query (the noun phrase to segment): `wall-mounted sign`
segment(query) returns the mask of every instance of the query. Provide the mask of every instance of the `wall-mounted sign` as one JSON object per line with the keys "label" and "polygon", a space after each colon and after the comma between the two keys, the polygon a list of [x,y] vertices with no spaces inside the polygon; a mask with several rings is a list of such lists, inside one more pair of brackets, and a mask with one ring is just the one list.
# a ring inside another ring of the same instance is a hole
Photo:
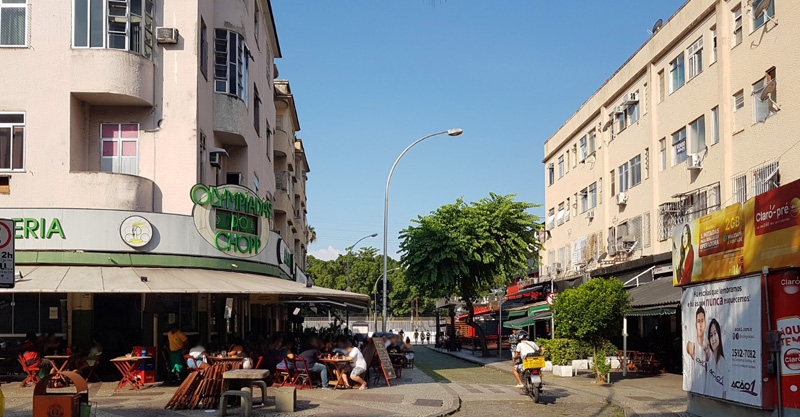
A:
{"label": "wall-mounted sign", "polygon": [[58,235],[61,239],[65,239],[65,235],[62,228],[59,218],[53,218],[49,221],[44,218],[13,218],[14,223],[15,239],[49,239],[54,235]]}
{"label": "wall-mounted sign", "polygon": [[207,186],[198,183],[191,190],[191,198],[195,205],[193,212],[194,223],[198,231],[208,242],[219,250],[234,256],[243,257],[252,257],[263,251],[267,244],[269,236],[272,213],[271,203],[267,200],[261,199],[249,189],[237,185]]}
{"label": "wall-mounted sign", "polygon": [[15,221],[6,219],[0,219],[0,288],[14,288],[15,282],[15,263],[14,226]]}
{"label": "wall-mounted sign", "polygon": [[140,216],[129,216],[120,224],[120,235],[124,242],[130,246],[136,248],[142,247],[148,244],[152,238],[153,234],[153,228],[149,221]]}

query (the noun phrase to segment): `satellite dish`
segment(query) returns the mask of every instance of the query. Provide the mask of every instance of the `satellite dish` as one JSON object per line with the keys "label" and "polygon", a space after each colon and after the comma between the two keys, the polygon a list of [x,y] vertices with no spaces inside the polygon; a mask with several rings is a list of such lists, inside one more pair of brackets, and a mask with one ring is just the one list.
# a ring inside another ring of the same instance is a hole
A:
{"label": "satellite dish", "polygon": [[659,31],[662,27],[663,25],[663,21],[662,19],[658,19],[654,24],[651,30],[651,33],[654,34]]}
{"label": "satellite dish", "polygon": [[762,0],[756,8],[754,14],[755,18],[757,19],[761,17],[768,9],[772,4],[772,0]]}
{"label": "satellite dish", "polygon": [[768,100],[773,101],[772,98],[776,90],[777,86],[777,80],[772,80],[765,86],[760,95],[760,100],[763,101]]}

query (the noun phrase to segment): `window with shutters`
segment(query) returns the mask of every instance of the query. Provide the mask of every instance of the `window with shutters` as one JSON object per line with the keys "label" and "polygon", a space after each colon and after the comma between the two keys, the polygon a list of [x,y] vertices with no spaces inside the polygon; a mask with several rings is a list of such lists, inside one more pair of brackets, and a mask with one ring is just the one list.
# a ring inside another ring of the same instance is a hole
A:
{"label": "window with shutters", "polygon": [[732,180],[733,190],[733,194],[734,202],[743,203],[748,199],[747,184],[747,172],[734,176]]}
{"label": "window with shutters", "polygon": [[712,117],[712,145],[719,143],[720,139],[720,130],[719,111],[719,107],[715,106],[711,111]]}
{"label": "window with shutters", "polygon": [[215,92],[228,94],[239,98],[246,103],[248,102],[248,94],[247,90],[248,86],[248,62],[250,54],[249,50],[246,45],[243,36],[236,32],[220,29],[215,29]]}
{"label": "window with shutters", "polygon": [[743,36],[742,15],[742,9],[740,4],[732,11],[733,23],[733,47],[734,47],[742,43]]}
{"label": "window with shutters", "polygon": [[736,93],[735,93],[733,97],[734,107],[734,111],[738,111],[744,107],[744,94],[743,90],[741,90]]}
{"label": "window with shutters", "polygon": [[649,248],[651,245],[651,234],[650,215],[649,211],[642,214],[642,243],[644,248]]}
{"label": "window with shutters", "polygon": [[688,48],[687,52],[688,54],[689,74],[688,78],[691,79],[695,77],[700,74],[703,70],[702,49],[703,51],[703,41],[702,37],[693,44]]}
{"label": "window with shutters", "polygon": [[203,18],[201,16],[200,27],[200,36],[199,51],[200,71],[203,76],[207,81],[208,61],[208,30]]}

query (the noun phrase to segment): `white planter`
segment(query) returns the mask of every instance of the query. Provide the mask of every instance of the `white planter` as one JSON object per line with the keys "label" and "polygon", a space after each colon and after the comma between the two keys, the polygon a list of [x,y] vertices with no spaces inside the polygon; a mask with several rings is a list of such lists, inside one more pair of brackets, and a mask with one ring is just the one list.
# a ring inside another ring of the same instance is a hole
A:
{"label": "white planter", "polygon": [[545,372],[550,372],[553,370],[553,366],[552,361],[546,361],[545,364],[545,366],[543,370]]}
{"label": "white planter", "polygon": [[553,375],[563,377],[572,377],[573,375],[573,367],[571,366],[562,366],[554,365],[553,368]]}
{"label": "white planter", "polygon": [[606,363],[610,364],[612,372],[613,371],[614,371],[620,367],[620,362],[618,358],[616,357],[607,357],[606,359]]}
{"label": "white planter", "polygon": [[583,360],[573,360],[572,363],[572,367],[576,370],[588,370],[589,368],[589,361],[585,359]]}

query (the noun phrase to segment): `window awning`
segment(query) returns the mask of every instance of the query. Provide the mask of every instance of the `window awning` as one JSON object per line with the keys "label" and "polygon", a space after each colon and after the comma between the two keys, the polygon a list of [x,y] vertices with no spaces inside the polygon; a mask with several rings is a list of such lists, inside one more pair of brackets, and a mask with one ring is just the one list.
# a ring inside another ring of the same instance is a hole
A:
{"label": "window awning", "polygon": [[545,302],[542,302],[535,304],[528,308],[528,316],[532,315],[537,312],[542,311],[549,311],[549,305]]}
{"label": "window awning", "polygon": [[511,319],[520,317],[527,316],[527,311],[523,310],[519,310],[517,311],[513,311],[509,312],[509,314],[508,319]]}
{"label": "window awning", "polygon": [[636,309],[628,313],[627,316],[631,317],[646,316],[655,316],[676,314],[676,308],[661,307],[663,308],[638,309]]}
{"label": "window awning", "polygon": [[[483,314],[491,313],[491,312],[490,308],[486,307],[477,307],[475,308],[474,309],[474,317],[476,317]],[[468,314],[463,314],[456,317],[454,318],[458,319],[462,319],[468,317]]]}
{"label": "window awning", "polygon": [[543,310],[534,313],[528,316],[508,321],[503,323],[503,328],[508,328],[517,329],[526,327],[532,325],[537,321],[546,320],[550,320],[552,313],[548,310]]}
{"label": "window awning", "polygon": [[17,270],[21,272],[23,278],[16,282],[14,289],[0,289],[1,293],[173,293],[250,294],[269,294],[278,295],[280,300],[306,300],[310,302],[326,300],[341,303],[348,307],[368,307],[370,296],[315,286],[308,287],[304,284],[271,276],[226,271],[180,268],[101,267],[93,266],[18,266]]}

